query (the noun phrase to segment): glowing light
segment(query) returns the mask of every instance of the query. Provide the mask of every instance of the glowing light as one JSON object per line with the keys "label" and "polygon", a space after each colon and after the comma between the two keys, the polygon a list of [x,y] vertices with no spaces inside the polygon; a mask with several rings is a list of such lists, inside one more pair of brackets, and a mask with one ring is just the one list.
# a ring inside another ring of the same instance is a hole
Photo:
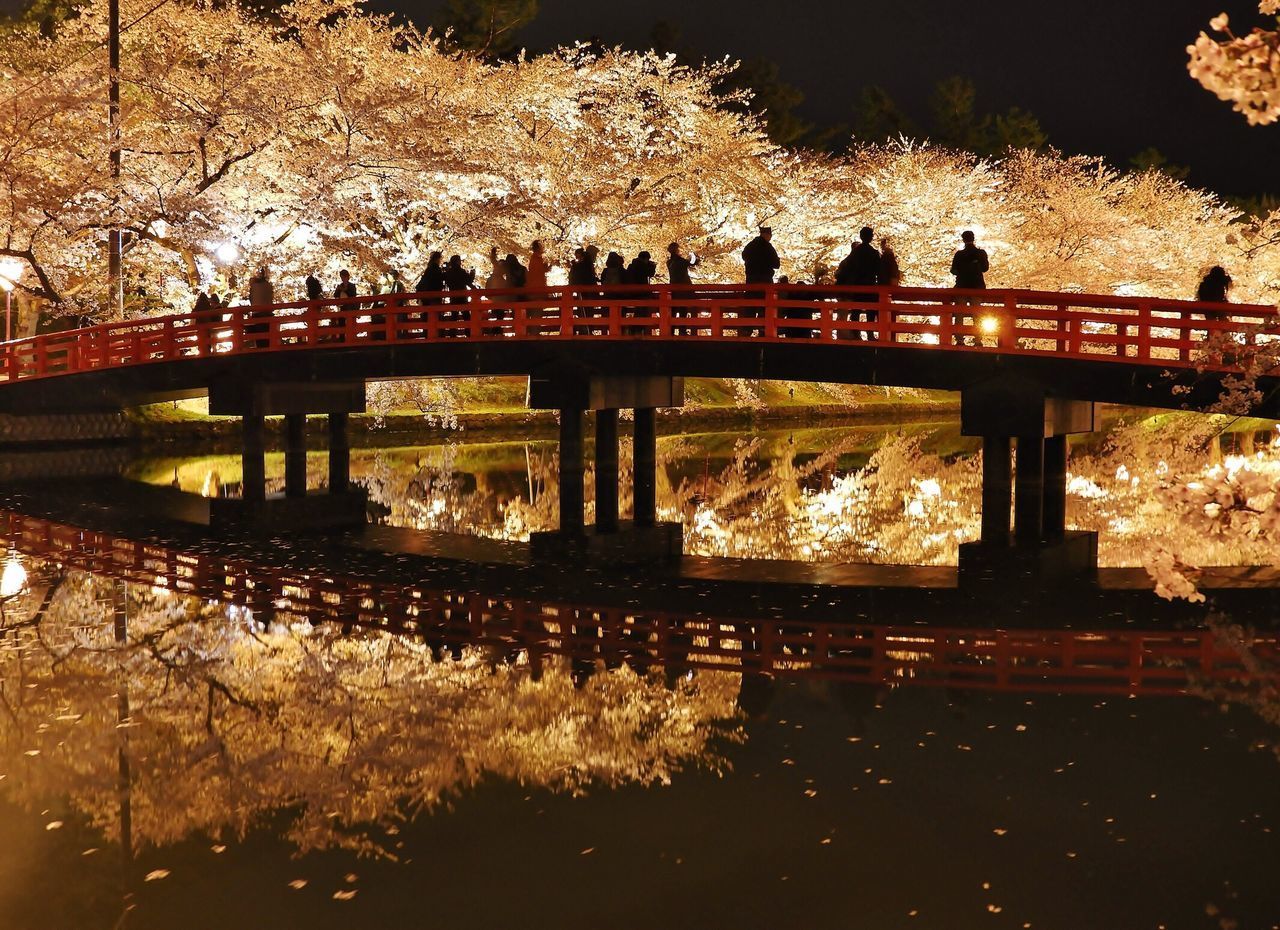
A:
{"label": "glowing light", "polygon": [[239,248],[233,243],[227,242],[218,245],[215,250],[215,256],[220,263],[229,264],[235,262],[239,256]]}
{"label": "glowing light", "polygon": [[989,335],[994,334],[999,331],[999,320],[991,316],[981,317],[979,322],[979,326],[982,333]]}
{"label": "glowing light", "polygon": [[22,263],[12,258],[0,258],[0,289],[7,291],[13,290],[23,271]]}
{"label": "glowing light", "polygon": [[5,563],[3,572],[0,576],[0,597],[12,597],[25,589],[27,582],[27,573],[16,553],[11,553]]}

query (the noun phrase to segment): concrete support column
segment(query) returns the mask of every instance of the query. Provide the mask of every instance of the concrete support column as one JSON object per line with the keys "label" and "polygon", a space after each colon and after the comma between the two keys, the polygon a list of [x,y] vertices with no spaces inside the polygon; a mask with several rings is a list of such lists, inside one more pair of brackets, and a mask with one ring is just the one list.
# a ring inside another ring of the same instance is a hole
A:
{"label": "concrete support column", "polygon": [[596,412],[595,460],[595,488],[596,532],[614,532],[618,529],[619,506],[619,468],[618,409],[603,409]]}
{"label": "concrete support column", "polygon": [[262,414],[250,413],[242,416],[242,456],[243,498],[247,501],[263,501],[266,497],[265,448],[264,421]]}
{"label": "concrete support column", "polygon": [[350,454],[348,432],[348,414],[344,412],[332,412],[327,415],[329,436],[328,449],[329,476],[328,485],[330,494],[346,494],[350,480]]}
{"label": "concrete support column", "polygon": [[1048,541],[1060,541],[1065,537],[1066,507],[1066,483],[1068,452],[1068,444],[1066,435],[1058,435],[1044,439],[1043,496],[1043,538]]}
{"label": "concrete support column", "polygon": [[562,408],[560,412],[559,437],[559,488],[560,502],[559,529],[562,534],[581,534],[584,527],[584,411],[580,408]]}
{"label": "concrete support column", "polygon": [[307,492],[306,453],[306,416],[292,413],[285,416],[285,477],[286,495],[290,497],[305,497]]}
{"label": "concrete support column", "polygon": [[1007,545],[1010,538],[1010,509],[1012,494],[1011,444],[1009,437],[985,436],[983,442],[981,525],[981,542],[988,545]]}
{"label": "concrete support column", "polygon": [[650,527],[656,525],[656,408],[637,408],[634,412],[633,470],[634,524],[638,527]]}
{"label": "concrete support column", "polygon": [[1044,461],[1045,443],[1042,435],[1018,436],[1015,481],[1014,517],[1015,521],[1015,542],[1020,546],[1035,546],[1040,543],[1043,533],[1044,489]]}

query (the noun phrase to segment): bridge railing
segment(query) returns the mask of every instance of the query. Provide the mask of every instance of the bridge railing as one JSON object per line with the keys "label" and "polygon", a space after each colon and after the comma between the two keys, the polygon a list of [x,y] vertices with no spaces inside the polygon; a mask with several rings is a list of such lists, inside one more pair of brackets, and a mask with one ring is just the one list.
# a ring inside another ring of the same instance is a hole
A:
{"label": "bridge railing", "polygon": [[[1023,692],[1176,695],[1195,687],[1233,689],[1273,674],[1280,650],[1276,636],[1257,638],[1247,656],[1218,642],[1211,631],[1073,630],[1000,630],[719,618],[656,609],[594,605],[491,595],[464,589],[435,588],[270,565],[256,559],[181,549],[82,528],[8,510],[0,510],[0,540],[24,555],[182,595],[245,607],[262,616],[274,612],[316,623],[335,623],[413,636],[440,647],[480,646],[503,652],[584,660],[822,679],[871,685],[932,686]],[[1258,672],[1258,661],[1271,664],[1271,672]]]}
{"label": "bridge railing", "polygon": [[1272,364],[1280,351],[1280,324],[1275,307],[1015,290],[976,290],[798,285],[616,285],[373,296],[228,308],[107,324],[0,343],[0,378],[10,381],[215,356],[390,344],[421,344],[461,340],[665,340],[711,342],[781,341],[1035,355],[1179,367],[1236,368]]}

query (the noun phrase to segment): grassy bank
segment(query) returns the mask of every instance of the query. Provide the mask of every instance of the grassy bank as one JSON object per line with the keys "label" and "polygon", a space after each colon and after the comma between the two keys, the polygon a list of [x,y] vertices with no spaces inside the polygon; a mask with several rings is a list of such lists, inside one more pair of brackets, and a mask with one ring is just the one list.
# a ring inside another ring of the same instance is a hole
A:
{"label": "grassy bank", "polygon": [[[686,384],[686,407],[659,411],[659,429],[665,433],[763,426],[884,422],[958,413],[958,394],[786,382],[751,382],[749,386],[720,379],[690,379]],[[525,380],[521,378],[459,380],[454,392],[456,405],[447,411],[425,411],[404,407],[351,417],[352,445],[383,445],[463,434],[489,437],[555,435],[557,419],[553,411],[530,411],[525,405]],[[130,413],[140,439],[149,443],[212,446],[235,442],[239,429],[239,418],[210,416],[205,401],[186,401],[139,407]],[[268,421],[268,431],[278,432],[282,427],[278,419]]]}

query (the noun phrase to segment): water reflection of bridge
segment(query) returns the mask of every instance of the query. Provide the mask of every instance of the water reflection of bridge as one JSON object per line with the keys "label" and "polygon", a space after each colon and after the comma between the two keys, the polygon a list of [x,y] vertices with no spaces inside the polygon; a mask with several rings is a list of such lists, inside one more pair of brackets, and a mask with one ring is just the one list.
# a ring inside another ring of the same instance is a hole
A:
{"label": "water reflection of bridge", "polygon": [[1260,661],[1266,666],[1280,656],[1280,638],[1266,635],[1243,646],[1220,643],[1212,631],[1105,628],[1064,629],[973,627],[811,620],[767,618],[560,599],[553,595],[490,593],[465,587],[413,584],[396,577],[406,557],[386,554],[387,576],[338,572],[328,565],[293,566],[287,553],[243,544],[174,545],[7,510],[0,512],[0,527],[11,550],[60,567],[81,570],[183,595],[248,608],[257,618],[296,619],[419,637],[443,654],[481,647],[506,660],[527,661],[534,676],[551,657],[567,658],[583,676],[599,661],[610,667],[663,668],[670,674],[700,669],[740,672],[748,679],[813,678],[870,686],[931,686],[985,690],[1160,695],[1184,694],[1190,687],[1245,688],[1255,684]]}

